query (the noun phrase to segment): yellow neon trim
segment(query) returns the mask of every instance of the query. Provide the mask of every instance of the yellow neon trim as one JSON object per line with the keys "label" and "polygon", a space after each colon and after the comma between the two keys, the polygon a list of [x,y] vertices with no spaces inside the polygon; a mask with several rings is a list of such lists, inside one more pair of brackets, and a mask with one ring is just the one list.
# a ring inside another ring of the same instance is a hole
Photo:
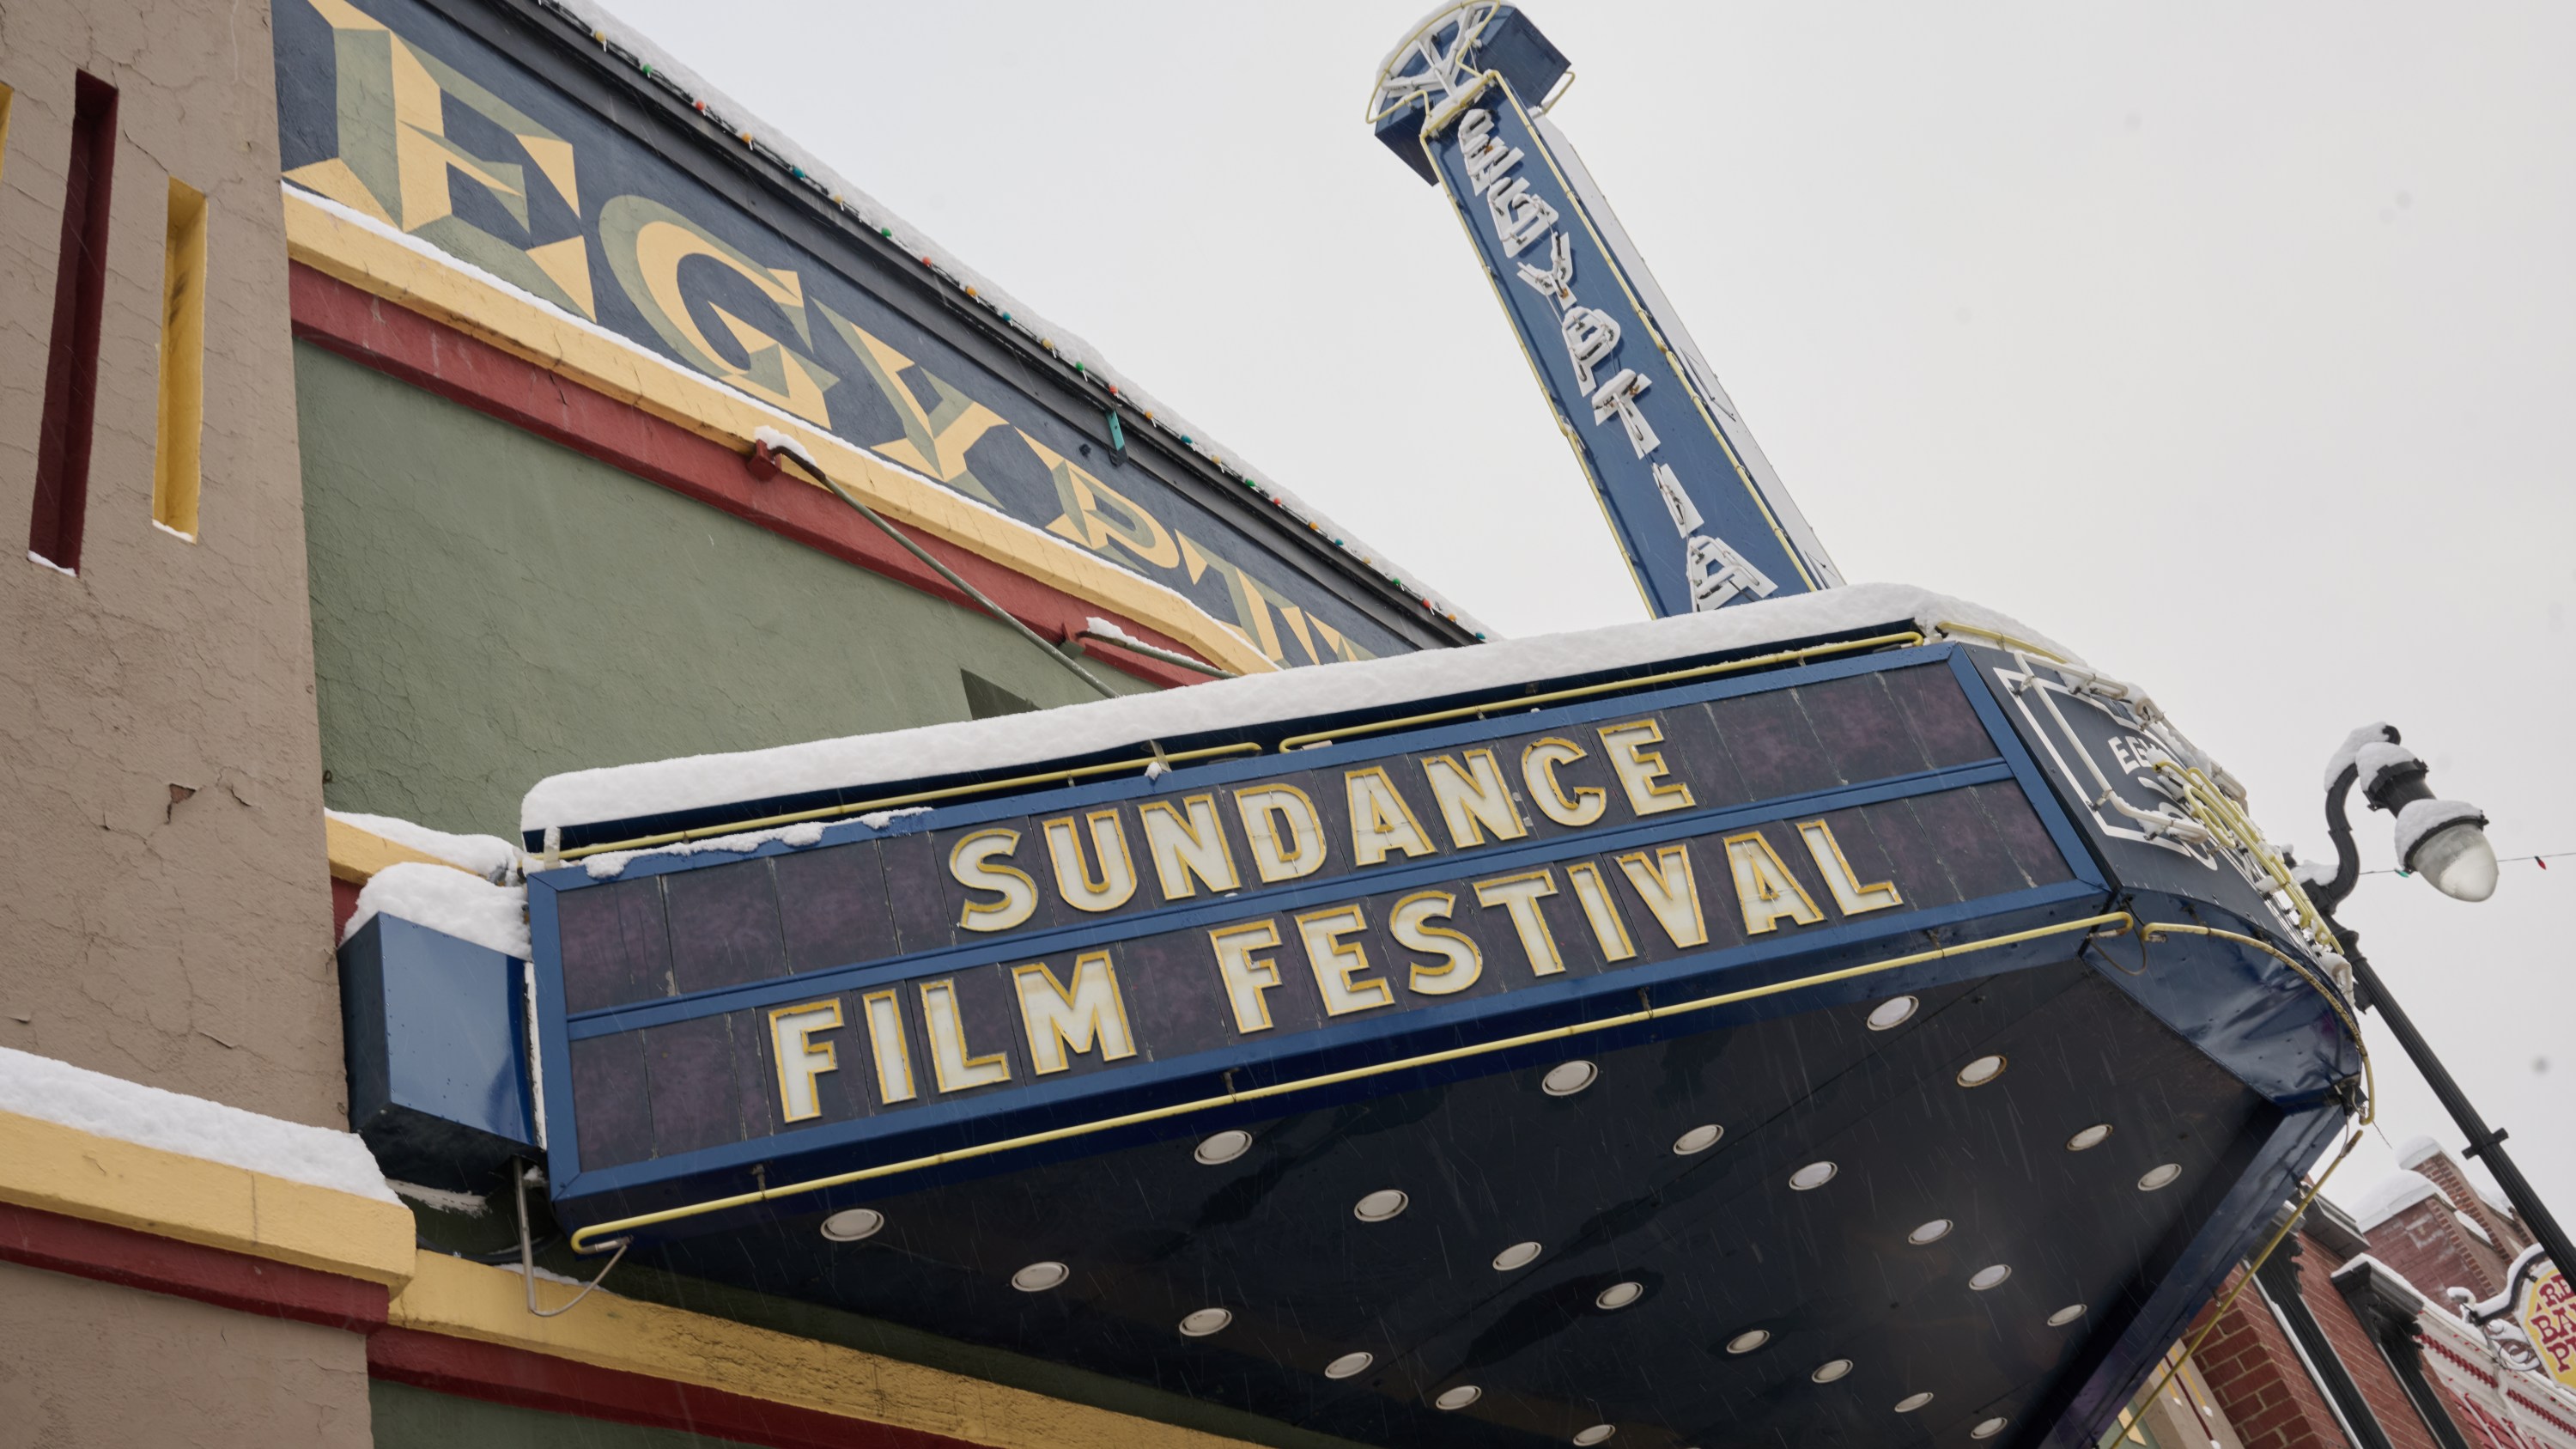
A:
{"label": "yellow neon trim", "polygon": [[326,852],[330,874],[334,879],[363,886],[373,875],[396,863],[426,863],[462,870],[453,863],[425,853],[326,815],[324,823]]}
{"label": "yellow neon trim", "polygon": [[759,406],[723,386],[646,357],[538,303],[509,295],[473,274],[343,218],[291,187],[283,193],[290,259],[465,332],[547,370],[746,454],[759,427],[784,432],[879,512],[1061,591],[1151,626],[1206,659],[1242,674],[1276,672],[1278,667],[1227,626],[1180,595],[1063,541],[985,510],[808,424]]}
{"label": "yellow neon trim", "polygon": [[1136,1125],[1424,1067],[1649,1022],[2038,939],[2116,924],[2121,935],[2136,927],[2133,915],[2117,911],[1786,981],[1357,1068],[1145,1110],[612,1221],[575,1231],[570,1242],[576,1252],[596,1252],[598,1242],[636,1230],[731,1209]]}
{"label": "yellow neon trim", "polygon": [[400,1289],[413,1275],[416,1243],[414,1215],[403,1205],[319,1187],[167,1150],[117,1140],[36,1118],[0,1111],[0,1201]]}
{"label": "yellow neon trim", "polygon": [[603,853],[635,850],[904,806],[921,802],[991,793],[1034,784],[1064,782],[1128,770],[1141,770],[1159,760],[1167,765],[1260,752],[1259,743],[1248,742],[1067,769],[1058,769],[1006,779],[918,792],[719,825],[595,845],[559,852],[553,860],[572,861]]}
{"label": "yellow neon trim", "polygon": [[1293,736],[1279,743],[1281,752],[1414,726],[1481,716],[1498,709],[1520,712],[1550,703],[1713,676],[1771,664],[1797,662],[1828,655],[1895,646],[1913,646],[1926,642],[1921,632],[1909,631],[1846,642],[1813,646],[1647,676],[1641,678],[1497,700],[1489,703]]}
{"label": "yellow neon trim", "polygon": [[891,1425],[997,1449],[1251,1449],[1241,1441],[1069,1401],[804,1337],[601,1291],[577,1312],[554,1318],[536,1318],[526,1310],[523,1279],[513,1271],[422,1250],[409,1284],[389,1305],[392,1326],[500,1346],[662,1381],[691,1384],[849,1419],[854,1441],[867,1437],[860,1425]]}

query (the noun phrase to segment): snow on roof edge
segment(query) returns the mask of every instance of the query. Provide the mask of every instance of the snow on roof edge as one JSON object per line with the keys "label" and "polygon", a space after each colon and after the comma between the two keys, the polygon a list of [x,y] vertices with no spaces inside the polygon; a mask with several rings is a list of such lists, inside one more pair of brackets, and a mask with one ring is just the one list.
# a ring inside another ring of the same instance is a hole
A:
{"label": "snow on roof edge", "polygon": [[352,1133],[273,1118],[206,1099],[161,1089],[14,1049],[0,1048],[0,1110],[117,1140],[390,1203],[399,1203],[366,1145]]}
{"label": "snow on roof edge", "polygon": [[1110,385],[1113,403],[1124,400],[1142,412],[1148,423],[1173,434],[1187,448],[1259,485],[1263,492],[1364,564],[1376,569],[1427,605],[1428,610],[1483,638],[1489,627],[1399,563],[1201,431],[1110,363],[1095,345],[1043,318],[770,124],[708,82],[597,0],[539,0],[604,47],[613,44],[645,64],[653,74],[747,144],[766,150],[787,166],[791,174],[968,290],[969,295],[1036,337],[1055,344],[1047,350]]}
{"label": "snow on roof edge", "polygon": [[2359,1194],[2345,1207],[2361,1233],[2368,1234],[2398,1214],[2425,1201],[2439,1199],[2447,1206],[2451,1205],[2447,1195],[2428,1178],[2414,1171],[2400,1171],[2388,1175]]}
{"label": "snow on roof edge", "polygon": [[1176,738],[1706,655],[1866,627],[1903,623],[1926,630],[1944,621],[2027,639],[2067,655],[2006,615],[1912,586],[1876,583],[1785,597],[1700,614],[1245,677],[1029,713],[740,752],[588,769],[542,779],[523,799],[522,830],[529,833],[808,793],[1031,764]]}

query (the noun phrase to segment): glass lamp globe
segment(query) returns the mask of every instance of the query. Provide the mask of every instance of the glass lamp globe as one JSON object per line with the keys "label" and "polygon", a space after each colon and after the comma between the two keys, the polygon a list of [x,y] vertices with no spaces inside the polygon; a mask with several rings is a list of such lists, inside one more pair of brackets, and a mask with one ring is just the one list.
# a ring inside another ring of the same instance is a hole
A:
{"label": "glass lamp globe", "polygon": [[2443,828],[2421,842],[2407,863],[2445,895],[2467,902],[2481,902],[2492,896],[2498,881],[2498,860],[2481,827],[2473,821],[2465,821]]}

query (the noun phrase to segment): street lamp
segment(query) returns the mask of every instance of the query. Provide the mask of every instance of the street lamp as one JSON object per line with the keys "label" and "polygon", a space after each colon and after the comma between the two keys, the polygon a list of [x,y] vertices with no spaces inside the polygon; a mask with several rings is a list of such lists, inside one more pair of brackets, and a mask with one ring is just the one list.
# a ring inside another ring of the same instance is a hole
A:
{"label": "street lamp", "polygon": [[2345,801],[2357,782],[2371,808],[2395,813],[2395,848],[2404,872],[2420,875],[2445,895],[2467,902],[2481,902],[2493,895],[2498,873],[2496,856],[2483,831],[2488,818],[2473,805],[2436,798],[2427,782],[2427,764],[2401,745],[2396,728],[2379,722],[2351,733],[2326,770],[2325,815],[2337,858],[2331,877],[2314,868],[2302,869],[2302,883],[2337,938],[2353,971],[2360,1009],[2377,1011],[2468,1140],[2464,1155],[2484,1160],[2519,1216],[2557,1267],[2576,1271],[2576,1252],[2571,1252],[2563,1232],[2502,1146],[2508,1133],[2488,1127],[2359,950],[2356,933],[2335,920],[2334,912],[2358,884],[2360,865]]}

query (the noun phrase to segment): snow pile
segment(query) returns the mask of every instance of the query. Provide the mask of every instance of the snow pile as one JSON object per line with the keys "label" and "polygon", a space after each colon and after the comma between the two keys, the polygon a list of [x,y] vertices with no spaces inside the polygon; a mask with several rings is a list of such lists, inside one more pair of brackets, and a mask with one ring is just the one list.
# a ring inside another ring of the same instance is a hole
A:
{"label": "snow pile", "polygon": [[2443,1152],[2435,1138],[2420,1135],[2402,1141],[2396,1148],[2396,1159],[2399,1169],[2411,1170]]}
{"label": "snow pile", "polygon": [[460,835],[439,831],[394,817],[325,810],[328,817],[458,867],[496,883],[506,878],[519,860],[519,848],[512,842],[490,835]]}
{"label": "snow pile", "polygon": [[583,862],[590,878],[606,879],[616,877],[635,859],[650,856],[684,856],[705,852],[748,853],[769,842],[776,841],[798,847],[814,845],[821,840],[824,827],[820,821],[801,823],[778,829],[738,833],[699,841],[684,842],[649,850],[615,852],[590,857]]}
{"label": "snow pile", "polygon": [[[2330,792],[2344,770],[2359,764],[2361,754],[2366,748],[2389,744],[2397,731],[2385,722],[2374,722],[2351,732],[2330,758],[2323,781],[2323,787]],[[2371,773],[2364,770],[2361,777],[2362,783],[2366,783]]]}
{"label": "snow pile", "polygon": [[397,1201],[364,1143],[354,1134],[291,1122],[125,1080],[28,1053],[0,1047],[0,1110],[127,1142],[390,1203]]}
{"label": "snow pile", "polygon": [[1710,612],[1563,634],[1251,676],[1031,713],[758,750],[578,771],[541,780],[523,800],[522,827],[528,832],[829,790],[1019,766],[1211,732],[1268,725],[1757,647],[1769,643],[1882,626],[1924,629],[1946,622],[2049,644],[2009,617],[1919,588],[1883,583],[1791,596]]}
{"label": "snow pile", "polygon": [[2396,857],[2402,863],[2407,862],[2421,843],[2433,834],[2449,826],[2465,822],[2484,826],[2488,819],[2477,806],[2464,802],[2428,798],[2414,801],[2401,808],[2396,825],[2395,845]]}
{"label": "snow pile", "polygon": [[449,867],[407,861],[378,872],[361,890],[356,909],[342,935],[343,943],[380,912],[522,959],[531,957],[529,929],[525,917],[525,887],[503,887]]}
{"label": "snow pile", "polygon": [[2360,1231],[2368,1233],[2398,1214],[2425,1201],[2437,1199],[2449,1206],[2449,1200],[2433,1182],[2415,1171],[2400,1171],[2384,1178],[2345,1205]]}
{"label": "snow pile", "polygon": [[595,42],[622,50],[645,67],[647,76],[681,96],[742,143],[768,155],[797,179],[902,249],[1009,325],[1037,339],[1050,353],[1109,387],[1109,403],[1127,405],[1194,451],[1260,486],[1266,497],[1287,508],[1367,564],[1398,579],[1436,612],[1448,614],[1473,633],[1486,633],[1484,626],[1390,559],[1368,550],[1355,535],[1227,450],[1109,363],[1093,345],[1040,316],[771,125],[719,90],[596,0],[554,0],[547,6],[588,31]]}

